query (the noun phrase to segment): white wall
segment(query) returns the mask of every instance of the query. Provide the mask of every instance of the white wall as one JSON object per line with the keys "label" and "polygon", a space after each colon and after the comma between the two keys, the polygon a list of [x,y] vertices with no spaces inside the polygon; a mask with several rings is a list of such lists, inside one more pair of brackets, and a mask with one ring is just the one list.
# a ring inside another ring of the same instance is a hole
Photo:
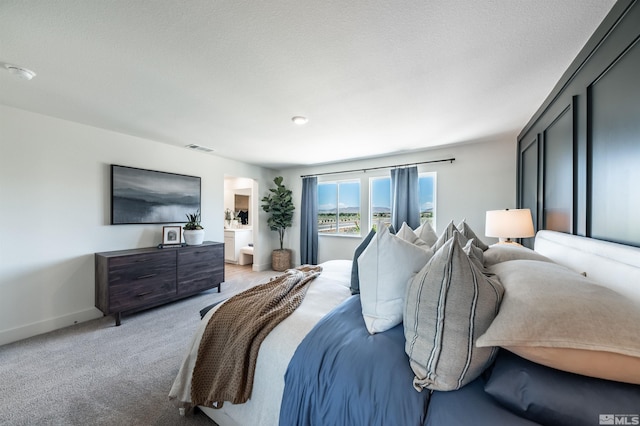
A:
{"label": "white wall", "polygon": [[[419,166],[420,171],[437,171],[437,227],[439,231],[451,220],[459,221],[464,217],[480,235],[484,232],[485,210],[515,207],[515,141],[503,140],[430,150],[418,153],[330,165],[274,171],[185,149],[7,107],[0,106],[0,271],[0,345],[103,315],[94,306],[94,252],[153,246],[161,241],[161,225],[110,225],[110,163],[202,177],[202,218],[207,240],[223,241],[224,193],[224,176],[241,176],[254,180],[259,191],[251,205],[259,217],[254,223],[256,248],[254,270],[269,269],[271,250],[278,247],[277,234],[266,227],[266,215],[259,207],[259,200],[273,184],[273,176],[283,174],[287,186],[293,190],[296,209],[293,227],[287,231],[285,245],[294,250],[295,264],[299,263],[299,250],[301,182],[299,175],[400,164],[455,156],[456,162]],[[350,257],[361,239],[321,236],[319,261]],[[355,177],[362,178],[362,206],[367,205],[368,177],[389,174],[385,171],[332,176],[326,179]],[[363,231],[370,227],[364,216]]]}
{"label": "white wall", "polygon": [[[301,176],[335,171],[352,170],[450,158],[456,158],[453,163],[433,163],[418,166],[419,172],[436,171],[437,176],[436,232],[440,232],[452,220],[457,224],[464,218],[467,222],[486,243],[494,243],[496,239],[484,237],[485,212],[492,209],[516,208],[516,142],[514,138],[452,146],[409,154],[329,165],[283,170],[284,184],[293,191],[296,208],[293,227],[286,233],[286,246],[294,251],[295,264],[300,264],[299,250],[301,189],[302,183]],[[319,262],[335,259],[351,259],[355,249],[363,238],[321,235],[319,239]],[[366,235],[371,226],[368,222],[368,182],[370,177],[389,176],[389,169],[324,176],[319,176],[319,181],[359,178],[361,182],[362,236]]]}
{"label": "white wall", "polygon": [[[0,268],[0,345],[103,315],[94,306],[94,252],[154,246],[161,242],[162,225],[110,225],[110,164],[115,164],[197,176],[202,177],[202,223],[205,228],[207,240],[223,241],[224,193],[224,174],[256,179],[261,189],[269,187],[275,175],[274,171],[189,150],[7,107],[0,106]],[[256,255],[254,269],[270,268],[270,252],[278,243],[267,226],[259,227],[259,222],[266,223],[266,214],[261,211],[256,233],[261,250]]]}

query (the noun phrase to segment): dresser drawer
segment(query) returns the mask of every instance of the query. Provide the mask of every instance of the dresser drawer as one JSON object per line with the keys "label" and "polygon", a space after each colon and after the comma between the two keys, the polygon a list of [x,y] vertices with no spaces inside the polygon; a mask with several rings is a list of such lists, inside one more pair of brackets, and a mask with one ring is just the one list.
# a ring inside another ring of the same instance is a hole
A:
{"label": "dresser drawer", "polygon": [[224,265],[221,261],[223,254],[224,246],[221,244],[218,245],[181,250],[178,254],[178,280],[179,284],[178,291],[179,295],[185,295],[197,292],[218,286],[224,279]]}
{"label": "dresser drawer", "polygon": [[219,246],[206,246],[202,247],[183,249],[178,252],[178,268],[188,268],[192,267],[195,268],[209,265],[215,262],[220,253]]}
{"label": "dresser drawer", "polygon": [[111,312],[115,312],[131,310],[143,306],[150,305],[170,299],[176,295],[176,281],[174,273],[170,273],[146,278],[141,278],[124,283],[124,282],[111,286],[109,290],[109,306]]}
{"label": "dresser drawer", "polygon": [[156,254],[143,254],[111,258],[109,264],[109,284],[114,285],[125,284],[147,278],[160,277],[166,274],[175,273],[176,263],[176,253],[172,251]]}

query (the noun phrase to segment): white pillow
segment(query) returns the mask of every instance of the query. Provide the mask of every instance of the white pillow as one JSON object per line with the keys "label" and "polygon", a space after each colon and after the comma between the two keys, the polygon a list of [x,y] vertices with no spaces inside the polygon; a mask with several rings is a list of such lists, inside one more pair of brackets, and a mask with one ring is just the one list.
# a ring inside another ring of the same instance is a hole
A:
{"label": "white pillow", "polygon": [[438,238],[437,234],[435,232],[429,222],[425,222],[425,223],[416,228],[414,232],[417,236],[419,238],[426,243],[430,247],[434,245]]}
{"label": "white pillow", "polygon": [[373,334],[386,331],[401,323],[403,315],[405,294],[409,279],[424,267],[432,253],[389,233],[387,229],[383,227],[375,236],[364,251],[358,258],[358,263],[361,301],[363,317],[369,333]]}
{"label": "white pillow", "polygon": [[431,251],[430,246],[426,242],[419,238],[411,228],[404,221],[400,229],[395,235],[408,242],[427,250]]}

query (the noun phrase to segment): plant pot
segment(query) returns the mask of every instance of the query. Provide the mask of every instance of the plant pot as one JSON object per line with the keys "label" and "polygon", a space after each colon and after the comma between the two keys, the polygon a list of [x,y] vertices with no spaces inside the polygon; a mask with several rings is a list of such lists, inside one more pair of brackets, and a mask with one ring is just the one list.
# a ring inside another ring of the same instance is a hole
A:
{"label": "plant pot", "polygon": [[201,230],[184,230],[183,233],[184,239],[187,245],[199,245],[203,243],[204,239],[204,231],[203,229]]}
{"label": "plant pot", "polygon": [[291,268],[291,249],[277,249],[272,251],[272,269],[275,271],[284,271]]}

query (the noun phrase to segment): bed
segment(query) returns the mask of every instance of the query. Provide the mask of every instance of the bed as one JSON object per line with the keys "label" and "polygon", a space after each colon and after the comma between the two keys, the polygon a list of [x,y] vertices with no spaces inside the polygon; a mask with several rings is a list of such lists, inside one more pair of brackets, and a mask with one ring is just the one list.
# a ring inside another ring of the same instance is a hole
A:
{"label": "bed", "polygon": [[[403,251],[402,262],[416,263],[408,273],[411,284],[405,291],[400,324],[397,318],[371,333],[381,322],[366,315],[372,293],[354,294],[352,275],[357,264],[361,279],[385,277],[381,267],[364,262],[362,252],[373,252],[370,241],[356,251],[355,260],[336,260],[323,263],[323,273],[310,284],[302,305],[268,334],[259,350],[251,399],[243,404],[224,404],[222,408],[198,407],[220,425],[363,424],[434,425],[640,424],[640,249],[551,231],[541,231],[536,234],[535,251],[501,244],[481,249],[468,242],[475,238],[452,242],[450,226],[431,247],[438,249],[446,243],[454,255],[465,243],[474,281],[489,279],[489,283],[469,296],[475,301],[486,297],[487,318],[473,324],[474,332],[462,373],[448,381],[433,366],[421,367],[419,357],[413,356],[407,341],[420,341],[407,328],[417,328],[407,314],[411,289],[419,287],[419,297],[426,297],[417,283],[430,280],[417,258],[420,254],[406,244],[419,245],[420,241],[386,236],[394,245],[393,252]],[[205,315],[168,396],[182,406],[189,406],[191,378],[204,325],[215,312],[216,307]],[[462,352],[444,334],[436,351],[441,357],[438,369]],[[546,335],[557,323],[568,324],[570,335]],[[381,245],[374,247],[378,262],[394,261]],[[390,267],[395,279],[407,281],[398,267]],[[429,263],[434,263],[435,254],[443,251],[431,250]],[[394,313],[399,308],[395,302],[389,305]],[[446,368],[460,369],[453,361]],[[446,322],[455,315],[447,311]],[[451,258],[441,264],[451,265]],[[474,276],[481,269],[483,277]]]}

